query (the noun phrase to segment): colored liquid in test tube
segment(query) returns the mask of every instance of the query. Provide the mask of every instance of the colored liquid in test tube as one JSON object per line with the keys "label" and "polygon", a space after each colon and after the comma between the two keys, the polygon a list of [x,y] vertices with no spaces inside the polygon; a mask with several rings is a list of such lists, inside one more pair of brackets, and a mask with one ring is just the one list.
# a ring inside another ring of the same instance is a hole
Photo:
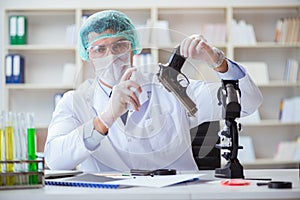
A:
{"label": "colored liquid in test tube", "polygon": [[[32,113],[28,113],[27,116],[27,134],[28,156],[28,160],[36,160],[36,129],[34,125],[34,114]],[[36,175],[30,175],[29,178],[29,184],[38,184],[38,176]],[[31,172],[37,172],[37,163],[29,163],[28,167],[28,171]]]}
{"label": "colored liquid in test tube", "polygon": [[[4,153],[5,146],[4,141],[4,134],[3,136],[4,132],[3,130],[4,126],[4,118],[3,114],[5,113],[0,112],[0,158],[1,162],[3,160],[5,160]],[[3,168],[2,164],[0,164],[0,165],[0,173],[4,172],[3,171],[2,167]],[[0,179],[0,185],[3,185],[3,181],[1,176]]]}
{"label": "colored liquid in test tube", "polygon": [[[13,125],[13,114],[14,113],[10,112],[6,114],[5,125],[5,130],[4,128],[5,136],[5,157],[7,161],[13,160],[14,158],[14,144]],[[14,185],[14,176],[6,176],[6,185]],[[6,172],[14,172],[14,164],[12,163],[7,163],[6,166]]]}
{"label": "colored liquid in test tube", "polygon": [[[4,147],[3,143],[4,145],[3,140],[3,134],[2,127],[0,127],[0,153],[1,161],[4,160],[2,157]],[[2,173],[2,164],[0,164],[0,173]],[[2,177],[0,177],[0,185],[2,185],[3,181],[2,182]]]}

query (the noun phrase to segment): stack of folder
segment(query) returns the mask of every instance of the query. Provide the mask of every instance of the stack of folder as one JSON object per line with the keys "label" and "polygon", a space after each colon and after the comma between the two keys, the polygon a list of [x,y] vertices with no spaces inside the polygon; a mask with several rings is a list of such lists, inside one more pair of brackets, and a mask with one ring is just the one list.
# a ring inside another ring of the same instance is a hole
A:
{"label": "stack of folder", "polygon": [[24,57],[19,54],[8,54],[6,57],[6,82],[7,84],[14,83],[24,83],[25,79],[24,66]]}
{"label": "stack of folder", "polygon": [[22,45],[27,43],[27,18],[24,16],[20,16],[14,15],[9,17],[9,34],[10,44],[15,45]]}

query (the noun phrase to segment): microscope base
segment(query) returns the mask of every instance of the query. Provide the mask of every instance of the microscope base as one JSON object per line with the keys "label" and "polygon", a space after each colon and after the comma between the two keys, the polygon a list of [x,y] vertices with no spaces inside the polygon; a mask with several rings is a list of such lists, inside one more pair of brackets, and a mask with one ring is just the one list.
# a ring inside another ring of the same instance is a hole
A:
{"label": "microscope base", "polygon": [[243,167],[240,163],[238,159],[234,159],[236,160],[229,160],[229,162],[222,168],[216,168],[215,171],[215,177],[224,178],[240,178],[244,179],[243,168]]}

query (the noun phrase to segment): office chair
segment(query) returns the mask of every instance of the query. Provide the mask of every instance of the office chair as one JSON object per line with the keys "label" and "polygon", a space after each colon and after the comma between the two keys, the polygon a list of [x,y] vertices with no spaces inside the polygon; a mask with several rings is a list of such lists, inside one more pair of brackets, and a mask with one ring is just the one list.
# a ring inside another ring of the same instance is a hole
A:
{"label": "office chair", "polygon": [[219,121],[213,121],[211,122],[205,122],[195,127],[190,130],[191,135],[192,149],[193,154],[194,158],[199,170],[215,170],[213,169],[218,168],[221,166],[221,162],[220,149],[215,148],[215,144],[219,144],[219,139],[218,132],[220,129],[220,125]]}

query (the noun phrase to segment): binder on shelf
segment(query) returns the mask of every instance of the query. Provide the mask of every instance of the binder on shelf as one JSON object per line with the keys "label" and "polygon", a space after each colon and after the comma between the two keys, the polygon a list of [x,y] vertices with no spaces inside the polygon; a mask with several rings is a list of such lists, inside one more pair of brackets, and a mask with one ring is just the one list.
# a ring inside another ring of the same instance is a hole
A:
{"label": "binder on shelf", "polygon": [[276,23],[275,33],[274,34],[274,40],[275,42],[279,42],[280,40],[280,38],[282,34],[283,19],[284,18],[278,19]]}
{"label": "binder on shelf", "polygon": [[294,96],[296,97],[287,98],[283,99],[281,103],[280,104],[280,118],[281,122],[300,122],[300,96]]}
{"label": "binder on shelf", "polygon": [[9,30],[10,44],[17,44],[17,16],[10,16],[9,21]]}
{"label": "binder on shelf", "polygon": [[9,28],[10,44],[15,45],[22,45],[27,43],[27,20],[25,16],[20,16],[14,15],[9,17]]}
{"label": "binder on shelf", "polygon": [[231,29],[232,36],[232,40],[233,44],[241,44],[252,45],[256,44],[256,37],[253,25],[251,24],[246,23],[246,21],[245,20],[241,20],[237,21],[233,19],[232,22],[232,31]]}
{"label": "binder on shelf", "polygon": [[292,59],[288,59],[285,71],[285,75],[284,79],[288,82],[292,82],[294,83],[296,82],[298,78],[299,68],[299,62],[295,59],[294,59],[290,58]]}
{"label": "binder on shelf", "polygon": [[13,74],[13,56],[11,55],[7,55],[5,59],[7,60],[5,60],[6,66],[5,72],[6,74],[6,84],[13,83],[12,76],[13,78],[12,72]]}
{"label": "binder on shelf", "polygon": [[13,56],[13,83],[24,83],[24,58],[20,55],[17,54]]}
{"label": "binder on shelf", "polygon": [[24,63],[24,57],[19,54],[8,54],[6,57],[6,82],[7,84],[14,83],[23,83],[25,82]]}
{"label": "binder on shelf", "polygon": [[18,16],[17,25],[17,40],[18,44],[26,44],[27,42],[27,21],[25,16]]}
{"label": "binder on shelf", "polygon": [[288,17],[284,18],[281,18],[277,20],[276,24],[274,40],[276,42],[284,44],[289,43],[296,43],[300,41],[300,18],[298,17]]}

